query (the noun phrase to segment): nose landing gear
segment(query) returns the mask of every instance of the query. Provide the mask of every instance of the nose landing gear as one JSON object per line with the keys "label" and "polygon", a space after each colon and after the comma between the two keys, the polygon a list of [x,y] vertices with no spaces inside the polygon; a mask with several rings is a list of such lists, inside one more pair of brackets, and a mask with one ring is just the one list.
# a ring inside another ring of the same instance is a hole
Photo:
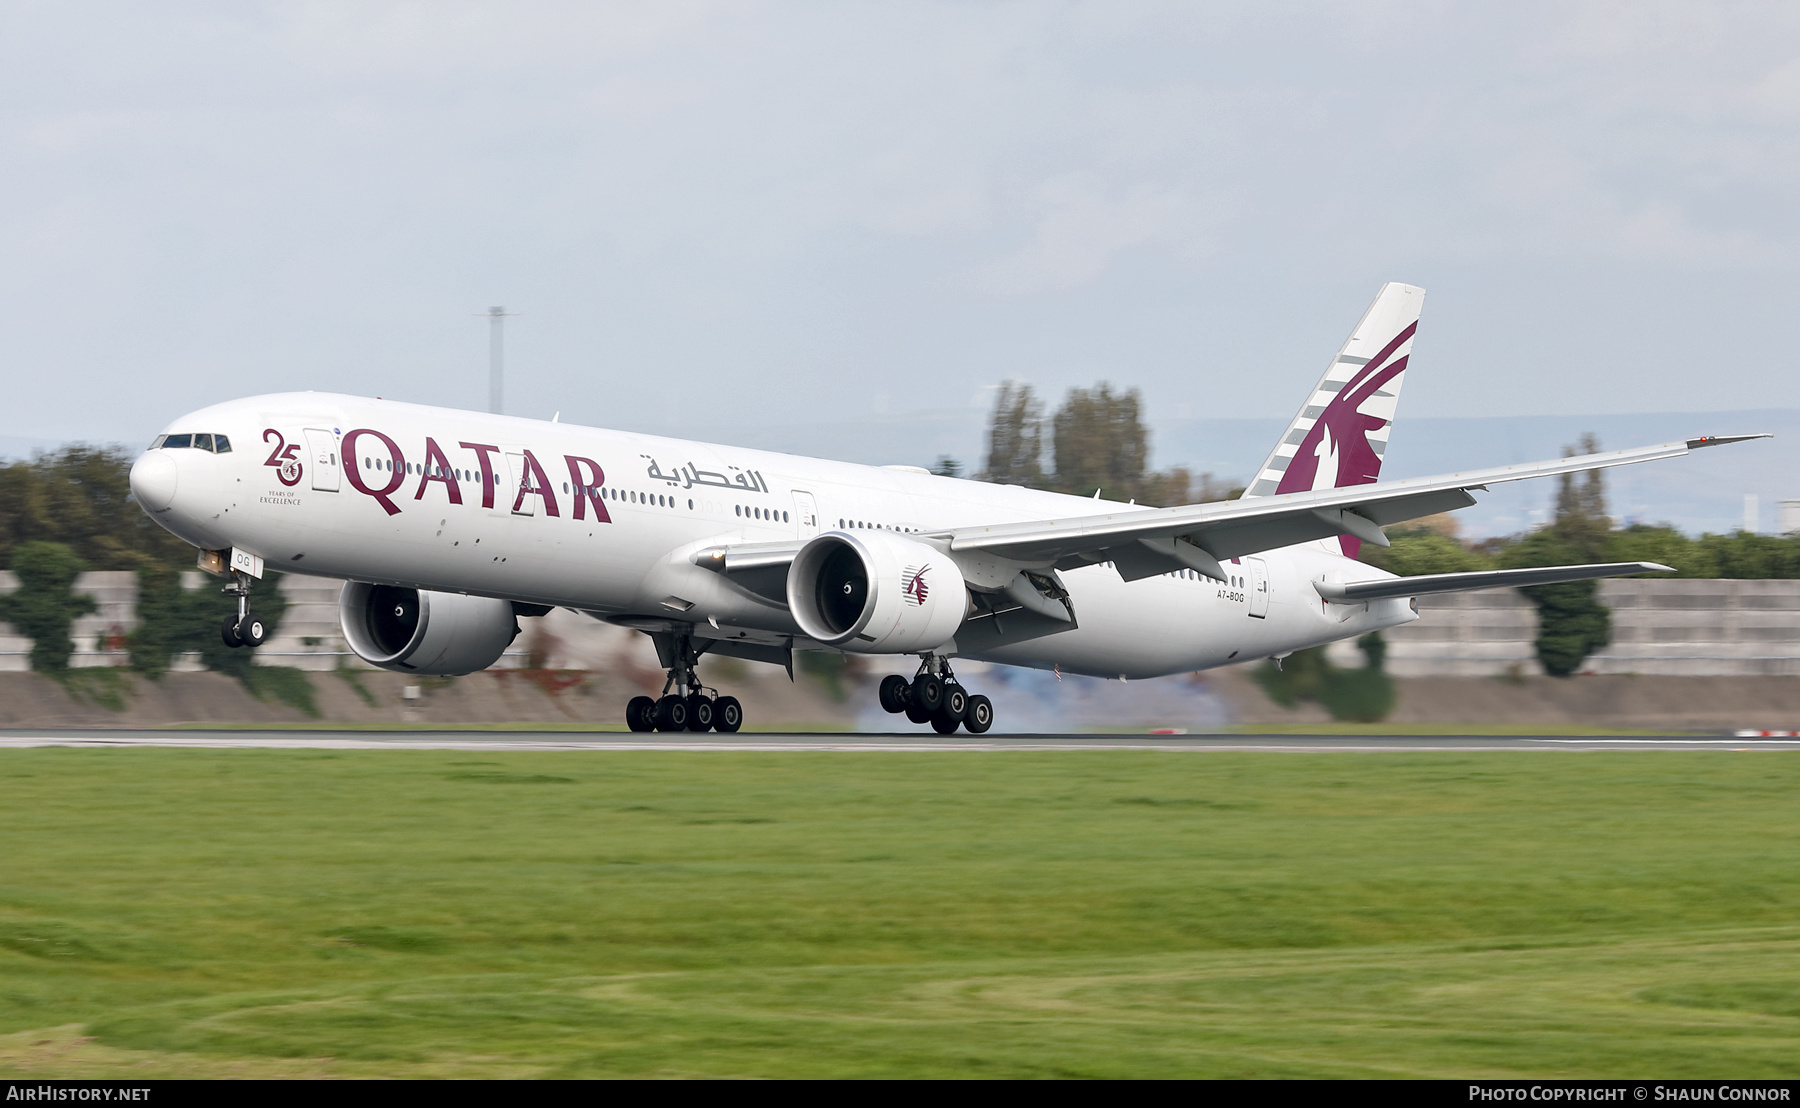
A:
{"label": "nose landing gear", "polygon": [[249,612],[248,602],[251,585],[250,580],[243,573],[234,570],[231,580],[223,587],[222,592],[237,597],[238,615],[226,617],[221,628],[221,637],[226,646],[233,648],[244,647],[254,648],[262,645],[266,639],[266,626],[262,620]]}
{"label": "nose landing gear", "polygon": [[724,733],[736,733],[742,725],[743,715],[739,701],[735,697],[717,695],[717,691],[703,687],[699,681],[696,668],[702,650],[696,650],[690,635],[671,636],[668,644],[659,638],[658,646],[665,662],[671,662],[661,697],[635,696],[626,707],[626,723],[632,732],[718,731]]}
{"label": "nose landing gear", "polygon": [[884,678],[879,687],[879,699],[884,710],[896,714],[904,713],[913,723],[929,723],[937,733],[947,735],[962,727],[972,734],[983,734],[991,728],[993,721],[993,704],[986,696],[969,694],[952,673],[947,659],[927,654],[921,663],[920,669],[911,682],[896,674]]}

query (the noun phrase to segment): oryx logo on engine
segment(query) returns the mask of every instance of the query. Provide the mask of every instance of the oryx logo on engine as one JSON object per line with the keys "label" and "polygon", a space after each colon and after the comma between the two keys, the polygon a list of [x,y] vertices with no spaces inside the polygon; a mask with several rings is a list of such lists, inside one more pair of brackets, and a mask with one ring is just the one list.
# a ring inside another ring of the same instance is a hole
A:
{"label": "oryx logo on engine", "polygon": [[908,603],[914,606],[920,606],[924,604],[929,594],[929,587],[923,577],[930,567],[913,566],[905,569],[902,575],[902,591]]}

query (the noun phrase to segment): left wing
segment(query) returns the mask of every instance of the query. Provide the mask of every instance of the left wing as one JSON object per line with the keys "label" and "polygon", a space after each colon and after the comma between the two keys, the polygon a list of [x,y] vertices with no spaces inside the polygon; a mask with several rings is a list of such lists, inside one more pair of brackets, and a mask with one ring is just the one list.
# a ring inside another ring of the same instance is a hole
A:
{"label": "left wing", "polygon": [[1389,545],[1381,527],[1475,504],[1471,491],[1497,484],[1682,456],[1694,449],[1772,436],[1752,435],[1708,436],[1652,446],[1426,478],[1410,479],[1163,509],[1122,509],[1086,517],[962,528],[922,533],[918,538],[947,545],[953,556],[997,558],[1024,568],[1065,569],[1110,561],[1127,581],[1189,568],[1221,581],[1227,576],[1220,561],[1318,539],[1349,535],[1380,546]]}

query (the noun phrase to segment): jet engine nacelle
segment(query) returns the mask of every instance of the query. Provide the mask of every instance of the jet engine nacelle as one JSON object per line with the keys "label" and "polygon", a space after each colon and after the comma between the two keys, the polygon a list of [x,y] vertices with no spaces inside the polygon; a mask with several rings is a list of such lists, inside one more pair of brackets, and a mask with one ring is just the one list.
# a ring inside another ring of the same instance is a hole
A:
{"label": "jet engine nacelle", "polygon": [[933,547],[885,530],[860,532],[827,532],[809,541],[792,561],[787,580],[787,596],[791,613],[802,630],[814,640],[848,651],[867,653],[905,653],[931,650],[950,640],[965,617],[968,600],[963,575],[949,556]]}
{"label": "jet engine nacelle", "polygon": [[502,600],[395,586],[348,582],[340,594],[340,618],[347,642],[360,658],[383,669],[420,675],[461,675],[487,668],[497,660],[519,631],[512,604]]}

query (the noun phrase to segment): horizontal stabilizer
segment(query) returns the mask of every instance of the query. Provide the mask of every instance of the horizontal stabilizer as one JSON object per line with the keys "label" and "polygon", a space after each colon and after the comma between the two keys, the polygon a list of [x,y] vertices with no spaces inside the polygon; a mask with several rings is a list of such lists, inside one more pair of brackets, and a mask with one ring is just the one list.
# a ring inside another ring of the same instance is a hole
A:
{"label": "horizontal stabilizer", "polygon": [[1429,594],[1551,584],[1654,572],[1677,572],[1670,567],[1648,561],[1420,575],[1345,584],[1314,582],[1314,588],[1324,599],[1353,602],[1416,596]]}

